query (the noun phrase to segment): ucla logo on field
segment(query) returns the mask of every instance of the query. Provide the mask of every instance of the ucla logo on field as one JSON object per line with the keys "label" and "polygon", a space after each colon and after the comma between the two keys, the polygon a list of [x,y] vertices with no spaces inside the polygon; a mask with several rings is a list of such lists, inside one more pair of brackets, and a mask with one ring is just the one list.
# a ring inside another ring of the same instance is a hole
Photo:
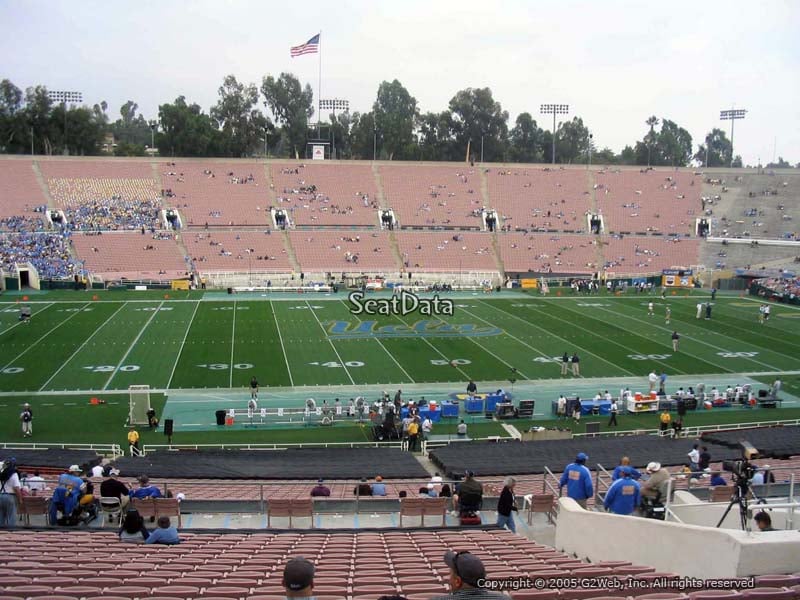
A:
{"label": "ucla logo on field", "polygon": [[493,326],[483,327],[472,324],[452,324],[436,320],[424,320],[408,325],[403,324],[378,326],[378,321],[364,321],[357,323],[352,323],[348,321],[329,321],[323,324],[329,337],[333,337],[338,339],[349,338],[394,337],[479,337],[500,335],[505,332],[501,329]]}

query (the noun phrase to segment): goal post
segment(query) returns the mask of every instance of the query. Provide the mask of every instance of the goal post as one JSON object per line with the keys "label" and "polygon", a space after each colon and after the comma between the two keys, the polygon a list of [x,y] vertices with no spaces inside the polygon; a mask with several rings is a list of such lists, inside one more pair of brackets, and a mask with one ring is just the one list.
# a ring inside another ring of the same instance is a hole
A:
{"label": "goal post", "polygon": [[129,414],[128,425],[146,425],[150,423],[147,414],[151,407],[150,402],[150,385],[129,385]]}

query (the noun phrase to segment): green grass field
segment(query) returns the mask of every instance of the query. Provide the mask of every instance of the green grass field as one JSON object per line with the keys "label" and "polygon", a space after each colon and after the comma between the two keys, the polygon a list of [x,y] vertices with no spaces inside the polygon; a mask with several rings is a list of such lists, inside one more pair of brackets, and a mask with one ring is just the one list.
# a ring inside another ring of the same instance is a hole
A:
{"label": "green grass field", "polygon": [[[708,295],[644,296],[539,297],[525,294],[456,296],[455,316],[442,318],[418,315],[365,317],[352,316],[345,296],[306,295],[276,299],[196,293],[122,293],[61,292],[32,295],[29,300],[34,313],[31,323],[19,323],[17,296],[0,304],[0,430],[3,441],[19,438],[17,419],[19,404],[27,398],[38,409],[35,438],[50,441],[123,441],[128,395],[109,392],[125,390],[132,384],[149,384],[154,391],[153,404],[160,411],[170,390],[205,389],[243,391],[254,374],[266,388],[334,389],[338,386],[393,386],[453,382],[453,391],[462,390],[465,380],[535,382],[560,378],[558,358],[564,351],[581,356],[581,378],[568,377],[570,384],[602,387],[605,377],[645,378],[651,369],[667,372],[672,377],[687,375],[716,376],[721,383],[726,373],[749,374],[756,380],[771,383],[775,373],[783,373],[784,391],[800,397],[800,309],[775,304],[769,323],[758,324],[758,303],[738,296],[717,297],[711,321],[695,319],[695,303]],[[329,429],[269,431],[269,441],[351,441],[365,438],[359,427],[345,426]],[[264,441],[264,432],[243,431],[226,434],[225,441]],[[196,432],[180,443],[220,442],[218,432]],[[499,423],[474,423],[473,435],[502,433]],[[678,353],[672,350],[670,335],[674,329],[682,336]],[[88,406],[88,400],[94,394],[109,401],[105,406]],[[672,323],[665,324],[665,305],[672,307]],[[655,302],[655,317],[647,316],[647,302]],[[57,417],[47,426],[42,416]],[[779,410],[787,419],[793,409]],[[778,418],[773,410],[765,418]]]}

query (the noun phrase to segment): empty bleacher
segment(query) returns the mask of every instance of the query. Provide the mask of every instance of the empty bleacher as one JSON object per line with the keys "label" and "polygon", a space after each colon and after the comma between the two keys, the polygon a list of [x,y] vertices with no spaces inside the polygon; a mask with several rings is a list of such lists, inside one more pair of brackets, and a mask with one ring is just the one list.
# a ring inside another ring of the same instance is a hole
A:
{"label": "empty bleacher", "polygon": [[335,272],[348,271],[394,272],[399,270],[392,248],[388,232],[336,230],[338,231],[292,231],[289,235],[294,251],[303,271],[310,272],[331,271]]}
{"label": "empty bleacher", "polygon": [[269,209],[272,203],[263,163],[246,162],[175,161],[158,163],[162,187],[165,191],[164,206],[178,209],[183,216],[185,226],[264,226],[270,223]]}
{"label": "empty bleacher", "polygon": [[35,208],[40,207],[46,204],[46,200],[36,179],[33,169],[32,160],[1,160],[0,165],[0,218],[19,216],[34,218],[38,216],[33,212]]}
{"label": "empty bleacher", "polygon": [[183,240],[195,269],[202,273],[227,271],[284,273],[292,270],[281,233],[272,233],[268,230],[262,231],[204,231],[190,230],[183,233]]}
{"label": "empty bleacher", "polygon": [[186,276],[189,268],[172,234],[162,234],[166,239],[153,239],[153,235],[130,232],[108,232],[101,235],[74,234],[71,238],[73,246],[78,256],[83,262],[84,268],[90,272],[110,278],[145,279],[162,279]]}
{"label": "empty bleacher", "polygon": [[595,173],[595,195],[598,212],[604,216],[605,231],[614,232],[640,233],[651,232],[665,234],[693,234],[695,219],[701,214],[700,197],[702,193],[701,178],[685,171],[670,172],[662,170],[606,169]]}
{"label": "empty bleacher", "polygon": [[276,207],[288,210],[292,222],[299,226],[373,226],[377,225],[378,194],[373,172],[369,165],[340,163],[334,164],[285,164],[277,163],[269,166],[276,197]]}
{"label": "empty bleacher", "polygon": [[463,227],[482,228],[481,211],[485,205],[481,190],[481,177],[478,169],[474,167],[431,166],[425,165],[399,165],[382,165],[379,170],[384,186],[387,205],[395,209],[398,220],[402,226],[449,227]]}
{"label": "empty bleacher", "polygon": [[688,267],[699,263],[700,241],[696,239],[651,237],[636,237],[626,236],[622,238],[604,236],[602,250],[605,262],[605,270],[616,275],[654,273],[677,266]]}
{"label": "empty bleacher", "polygon": [[498,210],[500,226],[509,227],[513,230],[563,230],[577,232],[586,231],[588,227],[585,216],[591,208],[591,200],[588,175],[586,169],[555,169],[523,165],[496,169],[487,169],[488,187],[492,207]]}
{"label": "empty bleacher", "polygon": [[530,271],[541,272],[587,274],[595,273],[599,270],[597,240],[596,236],[584,236],[565,234],[544,234],[498,233],[498,244],[503,265],[506,272],[526,272]]}
{"label": "empty bleacher", "polygon": [[417,232],[404,231],[395,233],[398,243],[404,268],[412,272],[426,272],[448,271],[453,272],[486,271],[497,271],[497,265],[490,235],[470,232]]}

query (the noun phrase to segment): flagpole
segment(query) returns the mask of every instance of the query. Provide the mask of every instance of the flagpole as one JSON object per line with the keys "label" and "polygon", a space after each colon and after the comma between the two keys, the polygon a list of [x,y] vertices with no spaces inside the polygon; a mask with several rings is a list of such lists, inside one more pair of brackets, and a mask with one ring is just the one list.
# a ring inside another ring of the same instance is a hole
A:
{"label": "flagpole", "polygon": [[318,53],[319,57],[319,69],[318,92],[318,129],[317,131],[318,139],[321,135],[321,100],[322,96],[321,91],[321,85],[322,73],[321,58],[322,54],[321,47],[321,29],[318,35],[319,45],[318,43],[319,51]]}

